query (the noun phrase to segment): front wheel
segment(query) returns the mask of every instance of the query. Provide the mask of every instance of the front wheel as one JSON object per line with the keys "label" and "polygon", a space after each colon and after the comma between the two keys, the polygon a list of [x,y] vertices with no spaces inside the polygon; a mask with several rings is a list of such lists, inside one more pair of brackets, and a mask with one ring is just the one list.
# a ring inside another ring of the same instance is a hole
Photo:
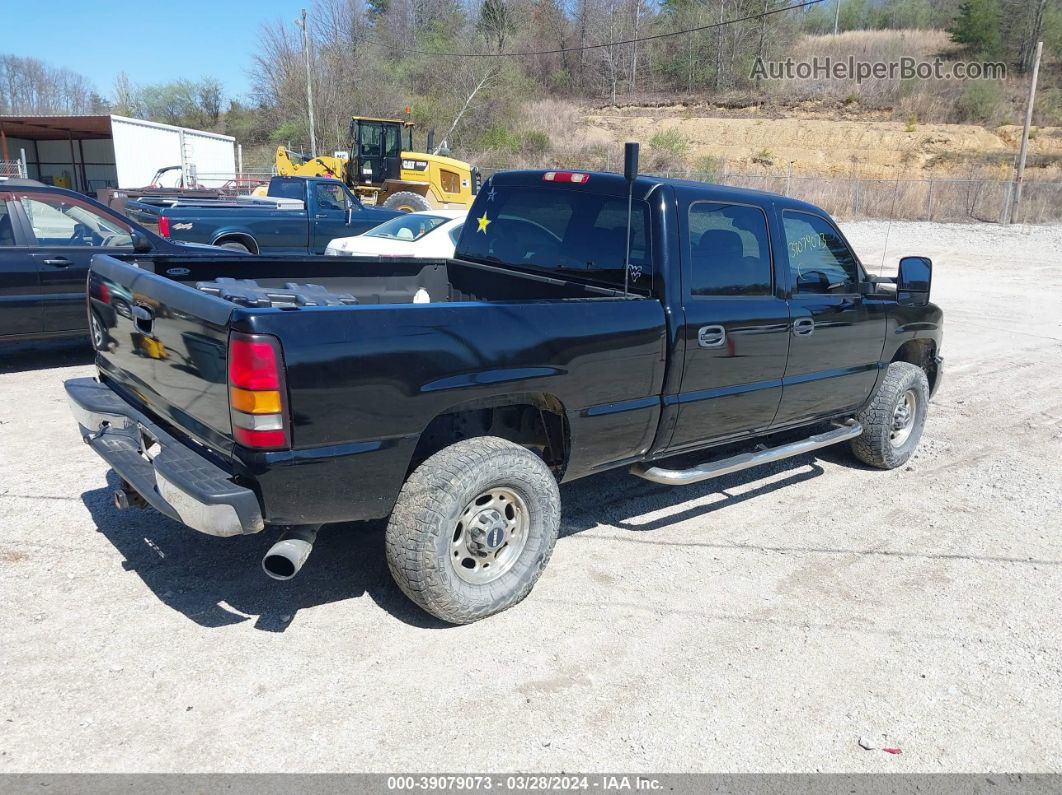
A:
{"label": "front wheel", "polygon": [[498,437],[479,437],[457,442],[430,457],[415,470],[403,486],[386,531],[387,558],[393,578],[405,594],[426,611],[448,623],[468,624],[512,607],[528,595],[548,561],[559,533],[560,499],[557,483],[549,468],[535,453]]}
{"label": "front wheel", "polygon": [[917,447],[922,434],[928,409],[929,387],[925,372],[915,365],[903,362],[891,363],[870,405],[857,418],[863,427],[863,433],[852,441],[852,449],[857,458],[869,465],[884,469],[893,469],[907,462]]}
{"label": "front wheel", "polygon": [[400,191],[388,197],[385,201],[383,206],[387,208],[394,209],[407,213],[422,211],[427,211],[433,209],[433,205],[425,196],[409,191]]}

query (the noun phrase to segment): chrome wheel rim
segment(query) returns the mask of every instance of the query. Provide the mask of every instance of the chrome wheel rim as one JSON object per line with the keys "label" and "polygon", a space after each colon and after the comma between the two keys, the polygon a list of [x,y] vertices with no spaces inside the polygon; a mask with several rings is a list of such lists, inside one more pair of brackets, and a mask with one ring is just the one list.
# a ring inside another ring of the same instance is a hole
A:
{"label": "chrome wheel rim", "polygon": [[918,402],[917,394],[912,388],[904,393],[894,409],[890,434],[890,442],[893,447],[902,447],[910,437],[913,431],[917,414]]}
{"label": "chrome wheel rim", "polygon": [[96,315],[90,313],[90,318],[91,336],[94,348],[98,350],[102,350],[104,342],[104,337],[102,327]]}
{"label": "chrome wheel rim", "polygon": [[493,487],[482,492],[471,500],[459,516],[451,538],[449,553],[450,564],[459,578],[471,584],[484,584],[494,581],[509,571],[518,559],[527,542],[529,526],[529,513],[524,499],[513,490],[503,487]]}

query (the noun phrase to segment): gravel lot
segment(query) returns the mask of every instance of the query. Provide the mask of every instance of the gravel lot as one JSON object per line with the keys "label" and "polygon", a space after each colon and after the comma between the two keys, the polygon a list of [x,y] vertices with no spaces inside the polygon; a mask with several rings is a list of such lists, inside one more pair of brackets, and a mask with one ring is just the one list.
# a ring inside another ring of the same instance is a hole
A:
{"label": "gravel lot", "polygon": [[908,466],[888,473],[862,469],[841,447],[684,489],[670,489],[614,472],[565,486],[562,540],[532,597],[510,612],[468,627],[442,627],[410,605],[388,578],[379,524],[328,529],[299,578],[287,584],[267,580],[257,566],[272,538],[212,539],[182,528],[153,512],[115,512],[103,463],[80,442],[60,389],[63,379],[92,373],[87,349],[44,347],[0,350],[0,562],[1,771],[448,771],[479,770],[772,771],[1062,771],[1062,234],[1062,229],[861,223],[844,225],[867,264],[878,265],[888,232],[888,267],[903,253],[928,253],[936,262],[934,297],[946,310],[946,381],[933,406],[921,450]]}

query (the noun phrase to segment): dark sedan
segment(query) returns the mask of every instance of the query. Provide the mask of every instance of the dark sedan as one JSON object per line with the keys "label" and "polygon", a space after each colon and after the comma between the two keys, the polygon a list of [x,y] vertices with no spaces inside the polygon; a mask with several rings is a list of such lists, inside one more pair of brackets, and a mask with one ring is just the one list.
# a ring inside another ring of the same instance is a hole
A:
{"label": "dark sedan", "polygon": [[[201,251],[216,256],[225,253],[213,246],[194,246],[164,239],[96,201],[78,193],[29,180],[0,181],[0,340],[83,336],[90,328],[90,319],[85,300],[86,280],[91,257],[98,253],[114,254],[129,253],[194,255]],[[97,307],[92,315],[94,335],[103,334],[100,313],[109,313],[106,307]],[[128,301],[122,309],[129,312]]]}

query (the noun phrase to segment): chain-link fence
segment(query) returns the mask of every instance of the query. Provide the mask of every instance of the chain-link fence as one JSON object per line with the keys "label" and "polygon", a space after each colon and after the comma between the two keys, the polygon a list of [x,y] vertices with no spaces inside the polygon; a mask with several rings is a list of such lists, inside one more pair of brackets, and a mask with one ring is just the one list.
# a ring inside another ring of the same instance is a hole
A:
{"label": "chain-link fence", "polygon": [[[1005,223],[1011,213],[1016,193],[1016,182],[999,180],[935,178],[900,179],[729,172],[665,171],[657,175],[763,190],[803,200],[821,207],[835,217],[846,220],[869,219],[972,223],[976,222]],[[1016,223],[1062,223],[1062,182],[1028,180],[1024,183],[1019,211],[1009,220]],[[270,169],[255,169],[233,174],[196,174],[198,186],[233,193],[248,193],[258,185],[267,183],[274,172]],[[502,168],[479,165],[484,179]]]}
{"label": "chain-link fence", "polygon": [[[1010,217],[1016,193],[1016,182],[982,179],[890,179],[832,176],[811,176],[786,174],[716,173],[688,171],[664,171],[655,175],[756,189],[784,195],[809,202],[844,220],[869,219],[973,223],[977,222],[1006,223],[1008,219],[1016,223],[1050,223],[1062,221],[1062,182],[1025,181],[1017,213]],[[503,169],[480,166],[485,179],[497,170]]]}
{"label": "chain-link fence", "polygon": [[18,160],[10,161],[0,160],[0,178],[23,178],[27,175],[23,174],[22,162]]}
{"label": "chain-link fence", "polygon": [[778,193],[806,201],[821,207],[834,216],[844,219],[868,219],[1006,223],[1008,219],[1020,223],[1042,223],[1062,221],[1062,182],[1028,181],[1024,183],[1021,202],[1016,214],[1011,217],[1016,191],[1016,182],[976,179],[881,179],[828,176],[725,174],[719,175],[665,174]]}

